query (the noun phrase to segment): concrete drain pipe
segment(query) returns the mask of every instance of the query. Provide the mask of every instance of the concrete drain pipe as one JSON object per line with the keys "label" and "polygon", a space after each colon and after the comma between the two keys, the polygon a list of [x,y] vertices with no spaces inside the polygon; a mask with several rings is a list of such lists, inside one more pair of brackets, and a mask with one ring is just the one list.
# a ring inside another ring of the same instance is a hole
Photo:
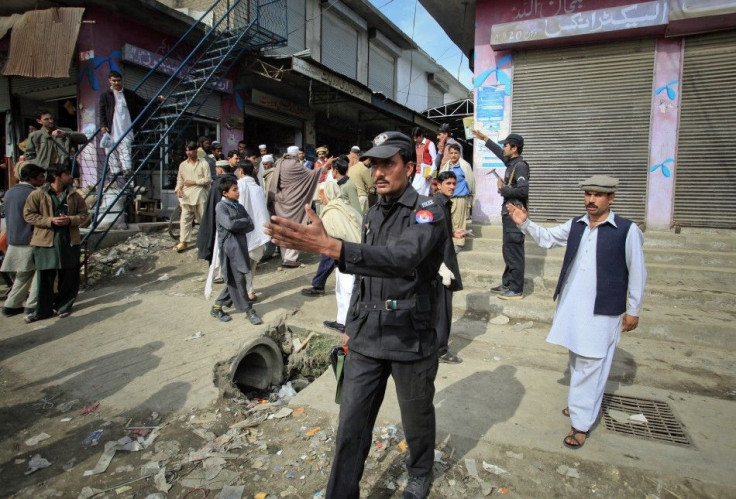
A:
{"label": "concrete drain pipe", "polygon": [[230,367],[230,377],[235,384],[259,390],[265,390],[274,385],[281,385],[283,378],[284,364],[280,348],[273,340],[265,336],[260,336],[244,345],[240,353],[234,357]]}

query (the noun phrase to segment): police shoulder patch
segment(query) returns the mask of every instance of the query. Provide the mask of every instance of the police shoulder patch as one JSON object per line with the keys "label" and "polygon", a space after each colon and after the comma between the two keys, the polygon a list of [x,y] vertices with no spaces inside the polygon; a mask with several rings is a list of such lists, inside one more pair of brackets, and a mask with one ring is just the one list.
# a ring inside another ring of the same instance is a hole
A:
{"label": "police shoulder patch", "polygon": [[433,215],[430,211],[426,210],[421,210],[417,212],[416,213],[415,218],[416,222],[421,224],[424,223],[428,223],[433,221],[434,220],[434,216]]}
{"label": "police shoulder patch", "polygon": [[433,200],[431,199],[428,200],[420,204],[421,207],[424,208],[431,206],[435,204]]}

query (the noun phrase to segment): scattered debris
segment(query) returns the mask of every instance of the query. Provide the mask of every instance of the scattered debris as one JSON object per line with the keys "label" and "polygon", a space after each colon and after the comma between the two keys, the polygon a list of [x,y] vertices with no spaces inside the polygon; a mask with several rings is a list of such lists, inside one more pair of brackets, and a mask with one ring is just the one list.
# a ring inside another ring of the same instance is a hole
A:
{"label": "scattered debris", "polygon": [[37,470],[46,468],[51,466],[53,464],[39,454],[35,454],[28,462],[28,469],[24,473],[24,475],[29,475],[37,471]]}
{"label": "scattered debris", "polygon": [[24,441],[25,445],[30,446],[34,446],[41,442],[42,441],[47,439],[51,436],[46,433],[43,432],[39,434]]}
{"label": "scattered debris", "polygon": [[79,399],[75,399],[68,401],[58,405],[57,408],[59,412],[64,413],[69,411],[74,408],[74,406],[78,404],[79,403]]}
{"label": "scattered debris", "polygon": [[482,465],[483,469],[491,473],[498,475],[508,474],[508,471],[493,464],[488,463],[484,461],[483,460]]}
{"label": "scattered debris", "polygon": [[95,412],[99,409],[100,403],[101,402],[96,402],[92,404],[83,408],[80,412],[81,415],[87,415]]}
{"label": "scattered debris", "polygon": [[283,407],[277,412],[268,416],[268,419],[283,419],[283,418],[287,417],[293,413],[292,409],[287,407]]}
{"label": "scattered debris", "polygon": [[641,414],[634,414],[628,417],[629,421],[636,423],[645,424],[649,423],[648,422],[647,418],[643,414],[639,413]]}
{"label": "scattered debris", "polygon": [[197,332],[186,338],[185,337],[185,341],[187,341],[199,339],[203,337],[204,335],[204,333],[200,331],[197,331]]}
{"label": "scattered debris", "polygon": [[170,278],[171,277],[167,274],[169,273],[165,273],[157,278],[157,282],[158,281],[164,282],[162,281],[168,281]]}
{"label": "scattered debris", "polygon": [[95,446],[98,444],[104,430],[98,429],[89,434],[85,439],[82,444],[84,447]]}
{"label": "scattered debris", "polygon": [[557,467],[556,472],[561,475],[572,478],[580,478],[579,471],[575,468],[569,467],[563,464]]}
{"label": "scattered debris", "polygon": [[245,487],[244,485],[232,486],[227,486],[223,487],[217,499],[241,499],[244,491]]}
{"label": "scattered debris", "polygon": [[522,323],[518,323],[511,327],[511,330],[515,332],[519,332],[524,330],[529,329],[534,325],[533,321],[529,321]]}

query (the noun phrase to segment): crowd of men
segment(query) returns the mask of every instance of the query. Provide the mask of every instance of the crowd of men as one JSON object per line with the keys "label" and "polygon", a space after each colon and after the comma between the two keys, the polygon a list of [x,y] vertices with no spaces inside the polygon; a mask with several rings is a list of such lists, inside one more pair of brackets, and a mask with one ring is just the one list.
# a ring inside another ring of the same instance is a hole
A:
{"label": "crowd of men", "polygon": [[[329,275],[336,270],[337,317],[323,325],[342,334],[346,355],[335,456],[327,490],[328,497],[358,497],[364,462],[370,449],[371,435],[390,375],[394,379],[407,443],[409,480],[402,497],[426,498],[431,484],[435,442],[434,382],[440,362],[458,364],[462,360],[449,350],[453,292],[463,289],[458,256],[470,234],[466,227],[475,194],[475,173],[463,157],[462,147],[442,125],[436,145],[417,127],[409,136],[391,130],[378,135],[365,153],[357,145],[342,154],[332,154],[326,145],[317,148],[315,161],[307,160],[304,150],[293,144],[281,155],[270,154],[267,143],[258,145],[258,154],[243,142],[225,155],[221,145],[204,136],[185,145],[186,158],[179,166],[175,190],[181,207],[181,232],[175,250],[182,253],[195,243],[193,223],[201,224],[195,240],[199,257],[210,262],[205,294],[209,298],[214,283],[225,284],[210,309],[211,316],[224,323],[232,320],[230,308],[235,308],[253,324],[263,323],[252,305],[259,300],[254,281],[256,266],[280,253],[282,268],[299,268],[301,251],[322,256],[310,287],[302,289],[304,296],[323,297]],[[505,163],[506,172],[496,183],[502,204],[504,270],[501,284],[490,290],[502,299],[523,299],[525,234],[544,247],[567,246],[555,296],[559,300],[548,341],[568,348],[571,378],[567,405],[562,411],[572,424],[562,443],[573,449],[583,447],[600,409],[603,391],[620,333],[637,328],[646,277],[642,235],[635,223],[612,213],[618,180],[598,174],[578,184],[584,193],[585,214],[557,227],[543,228],[527,218],[530,167],[522,157],[524,138],[512,133],[498,144],[479,130],[474,134]],[[86,204],[74,188],[68,157],[80,134],[55,128],[51,113],[39,113],[39,128],[27,140],[26,161],[17,164],[18,183],[4,197],[9,245],[1,270],[16,275],[2,311],[6,317],[25,313],[25,323],[70,314],[79,289],[80,228],[90,220]],[[115,137],[131,116],[116,116],[121,97],[135,99],[118,89],[115,75],[111,75],[110,112],[105,126]],[[128,153],[120,152],[116,165],[129,171]]]}

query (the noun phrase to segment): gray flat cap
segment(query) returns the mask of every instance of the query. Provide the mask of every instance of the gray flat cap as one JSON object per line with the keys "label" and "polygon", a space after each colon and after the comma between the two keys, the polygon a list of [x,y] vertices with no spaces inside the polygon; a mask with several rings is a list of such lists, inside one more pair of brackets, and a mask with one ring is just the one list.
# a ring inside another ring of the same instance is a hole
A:
{"label": "gray flat cap", "polygon": [[617,191],[619,180],[615,178],[605,175],[594,175],[578,183],[581,190],[593,192],[614,193]]}

